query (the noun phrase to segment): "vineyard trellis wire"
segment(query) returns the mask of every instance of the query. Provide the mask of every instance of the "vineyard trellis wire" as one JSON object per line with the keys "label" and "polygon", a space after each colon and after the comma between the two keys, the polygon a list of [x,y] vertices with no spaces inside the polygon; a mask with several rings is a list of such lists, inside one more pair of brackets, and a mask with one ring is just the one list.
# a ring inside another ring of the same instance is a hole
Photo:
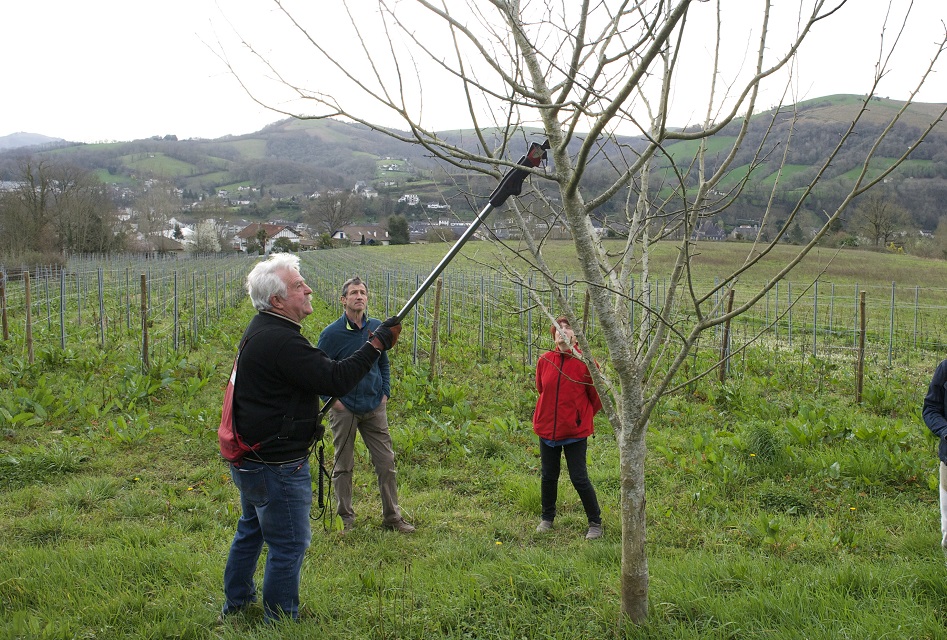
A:
{"label": "vineyard trellis wire", "polygon": [[[186,347],[195,348],[200,331],[211,325],[229,308],[236,307],[245,296],[244,278],[256,260],[242,254],[211,254],[204,256],[74,256],[63,266],[40,266],[27,270],[9,270],[0,265],[0,288],[5,329],[11,340],[23,340],[24,352],[34,344],[26,345],[26,336],[43,349],[63,349],[93,343],[104,349],[111,341],[137,340],[144,364],[153,356],[168,355]],[[29,291],[29,310],[25,306]]]}
{"label": "vineyard trellis wire", "polygon": [[[105,346],[111,338],[132,336],[142,345],[140,276],[144,276],[150,354],[159,355],[195,347],[200,332],[245,298],[244,277],[260,257],[229,253],[187,257],[76,256],[63,267],[31,268],[31,338],[43,348],[64,348],[84,341]],[[820,280],[814,283],[780,282],[749,311],[735,320],[726,335],[734,346],[758,338],[774,350],[796,350],[819,358],[854,359],[860,336],[858,299],[867,292],[866,353],[870,361],[885,368],[944,352],[943,320],[947,307],[947,289],[891,284],[842,284]],[[525,283],[513,282],[501,272],[459,258],[444,270],[439,337],[475,349],[478,358],[504,357],[530,366],[548,346],[548,320],[534,307],[528,292],[533,287],[552,310],[557,306],[539,274],[527,274]],[[414,265],[377,259],[371,246],[301,253],[303,272],[315,295],[331,306],[338,304],[341,282],[356,274],[370,282],[373,316],[386,317],[396,312],[431,271]],[[4,322],[8,324],[11,341],[25,340],[25,279],[0,265]],[[416,364],[430,348],[435,293],[430,289],[405,318],[412,359]],[[645,289],[632,280],[629,288],[642,304],[629,304],[630,320],[637,325],[647,320],[642,310],[652,307],[666,293],[666,283],[658,280]],[[585,285],[564,274],[565,294],[576,309],[584,309]],[[719,353],[724,334],[722,324],[701,343]],[[589,313],[587,333],[592,344],[601,340],[593,313]],[[733,291],[736,305],[753,290],[736,286]],[[696,287],[714,288],[718,283],[710,279]],[[715,294],[720,309],[727,289]]]}
{"label": "vineyard trellis wire", "polygon": [[[931,353],[944,353],[943,319],[947,310],[947,289],[891,284],[843,284],[820,280],[813,283],[780,282],[748,312],[736,318],[729,328],[729,341],[737,346],[757,339],[775,351],[792,349],[818,358],[855,360],[861,332],[858,299],[866,292],[865,358],[882,367],[911,363],[915,359],[929,360]],[[518,358],[528,366],[549,346],[548,333],[549,319],[538,312],[530,301],[528,289],[534,288],[550,308],[558,312],[554,299],[538,273],[528,274],[523,284],[512,281],[503,274],[459,260],[443,271],[443,339],[467,340],[483,359],[491,352]],[[371,260],[371,249],[356,248],[306,254],[307,277],[315,293],[330,305],[338,301],[340,283],[356,274],[370,282],[373,315],[386,316],[398,310],[429,272],[414,266]],[[641,304],[629,303],[629,317],[635,326],[646,321],[643,309],[652,308],[666,295],[666,282],[659,280],[644,288],[631,281],[628,288]],[[432,323],[433,293],[424,296],[409,316],[412,323],[412,357],[417,361]],[[558,275],[573,309],[584,310],[585,285],[568,275]],[[587,332],[591,343],[602,340],[593,312],[589,314]],[[734,287],[735,306],[753,293],[753,286]],[[716,351],[725,333],[721,324],[709,336]],[[709,278],[694,285],[698,289],[717,288],[718,282]],[[716,307],[722,311],[726,289],[715,293]]]}

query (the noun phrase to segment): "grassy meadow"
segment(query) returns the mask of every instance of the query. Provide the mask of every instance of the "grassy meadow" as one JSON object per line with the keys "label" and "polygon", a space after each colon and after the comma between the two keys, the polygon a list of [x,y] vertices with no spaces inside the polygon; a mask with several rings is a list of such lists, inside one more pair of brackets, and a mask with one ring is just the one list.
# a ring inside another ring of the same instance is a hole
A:
{"label": "grassy meadow", "polygon": [[[706,378],[665,399],[650,425],[648,439],[648,534],[651,606],[647,625],[623,628],[619,622],[620,537],[617,452],[612,428],[600,416],[589,450],[589,469],[603,508],[605,538],[587,543],[583,510],[563,468],[556,527],[546,535],[533,533],[539,517],[539,459],[529,420],[535,402],[532,367],[499,351],[475,352],[461,332],[441,343],[438,375],[430,377],[424,357],[414,366],[405,343],[393,351],[393,398],[388,412],[398,460],[400,504],[418,532],[410,537],[381,530],[377,489],[366,451],[358,440],[355,476],[356,530],[343,538],[329,510],[313,509],[313,541],[302,571],[302,621],[266,627],[259,606],[220,625],[222,569],[238,516],[238,495],[217,452],[216,433],[221,395],[237,341],[253,311],[246,299],[201,337],[197,348],[158,358],[142,373],[134,335],[101,348],[92,327],[67,349],[41,348],[30,366],[16,340],[0,341],[0,513],[5,528],[0,543],[0,638],[212,638],[693,639],[943,638],[947,632],[947,569],[939,538],[935,440],[920,420],[920,405],[939,353],[920,354],[907,366],[870,368],[862,404],[852,402],[852,368],[792,350],[753,346],[726,384]],[[846,252],[826,266],[831,253],[822,251],[792,276],[800,281],[823,271],[832,279],[938,287],[947,264],[888,254]],[[448,246],[364,248],[374,259],[433,266]],[[708,271],[733,263],[750,245],[727,245],[697,258]],[[304,331],[312,339],[340,310],[317,299]],[[485,245],[475,243],[465,248],[459,264],[489,262]],[[545,254],[570,272],[567,247],[551,246]],[[331,442],[325,442],[326,465],[331,465]]]}

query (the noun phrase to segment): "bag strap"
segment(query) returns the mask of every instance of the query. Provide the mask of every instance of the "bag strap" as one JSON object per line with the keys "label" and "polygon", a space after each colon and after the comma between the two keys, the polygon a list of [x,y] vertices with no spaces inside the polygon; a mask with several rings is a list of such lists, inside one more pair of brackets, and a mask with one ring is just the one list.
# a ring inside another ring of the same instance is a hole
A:
{"label": "bag strap", "polygon": [[231,375],[231,381],[234,386],[234,393],[231,399],[231,412],[234,431],[239,432],[236,420],[236,413],[233,409],[233,404],[235,403],[236,391],[236,376],[239,358],[246,344],[250,338],[266,330],[268,330],[264,328],[256,331],[251,334],[245,334],[242,338],[237,350]]}

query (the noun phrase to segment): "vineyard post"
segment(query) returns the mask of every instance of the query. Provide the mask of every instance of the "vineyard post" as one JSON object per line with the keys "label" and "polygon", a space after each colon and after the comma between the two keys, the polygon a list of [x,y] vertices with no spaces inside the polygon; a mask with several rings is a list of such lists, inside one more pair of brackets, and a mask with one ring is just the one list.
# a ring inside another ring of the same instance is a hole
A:
{"label": "vineyard post", "polygon": [[858,339],[857,361],[856,368],[856,404],[860,404],[862,400],[863,381],[864,373],[865,346],[866,320],[866,292],[862,291],[860,294],[859,306],[860,328]]}
{"label": "vineyard post", "polygon": [[[518,310],[522,310],[524,307],[524,291],[522,283],[516,283],[517,308]],[[522,312],[517,314],[519,322],[519,331],[520,335],[524,335],[524,320]],[[523,367],[527,366],[526,357],[526,349],[527,345],[524,343],[521,352],[523,359]]]}
{"label": "vineyard post", "polygon": [[857,349],[858,343],[858,337],[859,333],[858,331],[857,324],[859,320],[859,315],[857,309],[860,297],[859,294],[859,286],[857,282],[855,285],[855,296],[854,303],[856,307],[856,310],[854,314],[854,320],[856,324],[853,328],[853,348]]}
{"label": "vineyard post", "polygon": [[587,287],[585,292],[584,303],[583,307],[582,330],[583,334],[587,335],[589,318],[590,308],[590,292]]}
{"label": "vineyard post", "polygon": [[[532,363],[532,358],[533,338],[532,334],[533,330],[532,319],[532,305],[529,305],[527,311],[527,334],[526,338],[527,346],[527,364]],[[528,287],[531,292],[533,289],[533,278],[531,274],[528,279]]]}
{"label": "vineyard post", "polygon": [[792,296],[792,291],[791,282],[787,282],[787,302],[788,306],[787,315],[787,322],[788,344],[789,348],[792,349],[792,334],[793,326],[792,315],[794,306]]}
{"label": "vineyard post", "polygon": [[481,273],[480,286],[480,302],[479,329],[479,357],[483,359],[485,348],[485,337],[484,333],[486,293],[485,289],[486,287],[485,277]]}
{"label": "vineyard post", "polygon": [[777,281],[774,287],[774,303],[773,316],[774,320],[773,324],[774,330],[774,341],[778,344],[779,334],[779,322],[780,317],[778,309],[779,295],[779,282]]}
{"label": "vineyard post", "polygon": [[65,313],[66,315],[66,296],[65,269],[60,269],[60,308],[59,313],[60,335],[60,343],[61,349],[65,350],[66,346]]}
{"label": "vineyard post", "polygon": [[[730,354],[730,338],[731,322],[729,318],[724,323],[720,354],[719,376],[719,380],[722,384],[726,380]],[[732,311],[734,298],[734,289],[730,288],[728,292],[727,297],[726,313],[728,314]]]}
{"label": "vineyard post", "polygon": [[917,349],[918,327],[919,301],[919,292],[920,288],[917,284],[915,287],[914,308],[913,340],[913,348]]}
{"label": "vineyard post", "polygon": [[28,358],[28,363],[32,365],[34,362],[34,353],[32,331],[32,318],[31,301],[30,278],[30,274],[28,269],[24,269],[23,273],[24,283],[25,306],[26,322],[26,339]]}
{"label": "vineyard post", "polygon": [[81,328],[82,322],[81,318],[82,314],[81,310],[82,308],[81,281],[81,275],[82,271],[78,268],[76,271],[76,282],[77,304],[77,323]]}
{"label": "vineyard post", "polygon": [[173,270],[173,289],[172,293],[173,297],[173,339],[172,343],[174,352],[177,352],[179,348],[179,311],[178,288],[178,274],[177,270]]}
{"label": "vineyard post", "polygon": [[831,283],[830,301],[829,310],[828,327],[829,335],[832,335],[833,331],[834,302],[835,294],[835,282]]}
{"label": "vineyard post", "polygon": [[142,333],[142,362],[145,372],[150,368],[149,355],[148,317],[147,310],[147,281],[146,276],[143,272],[140,277],[140,282],[141,298],[140,309]]}
{"label": "vineyard post", "polygon": [[43,275],[44,291],[46,307],[47,325],[47,330],[51,331],[51,307],[49,287],[49,269],[45,269]]}
{"label": "vineyard post", "polygon": [[130,314],[131,316],[130,307],[130,292],[129,269],[127,266],[125,269],[125,306],[126,328],[130,331]]}
{"label": "vineyard post", "polygon": [[895,313],[895,297],[896,283],[892,280],[891,287],[890,310],[889,337],[888,354],[888,366],[892,366],[894,329]]}
{"label": "vineyard post", "polygon": [[2,332],[3,340],[6,341],[9,339],[9,334],[7,313],[6,290],[6,272],[0,272],[0,324],[2,324]]}
{"label": "vineyard post", "polygon": [[812,348],[812,353],[813,357],[817,357],[817,333],[818,311],[818,280],[814,281],[813,300],[813,330],[812,337],[813,341]]}
{"label": "vineyard post", "polygon": [[[452,334],[453,300],[453,286],[447,286],[447,332],[449,338]],[[453,281],[453,276],[449,276],[450,277]]]}
{"label": "vineyard post", "polygon": [[434,380],[437,361],[438,330],[440,318],[440,307],[443,284],[443,278],[438,278],[435,291],[435,298],[433,316],[431,334],[431,344],[429,364],[429,380]]}
{"label": "vineyard post", "polygon": [[99,310],[99,319],[100,341],[101,347],[105,349],[106,325],[104,298],[104,287],[103,268],[100,266],[97,271],[98,298]]}
{"label": "vineyard post", "polygon": [[[412,339],[413,337],[412,348],[412,364],[416,365],[418,361],[418,343],[419,321],[420,319],[418,306],[415,305],[413,309],[414,311],[413,330]],[[420,275],[416,273],[416,282],[420,282]]]}
{"label": "vineyard post", "polygon": [[192,311],[191,334],[189,342],[189,345],[192,350],[196,348],[196,343],[199,324],[199,321],[197,305],[197,272],[192,272],[191,289],[191,307]]}

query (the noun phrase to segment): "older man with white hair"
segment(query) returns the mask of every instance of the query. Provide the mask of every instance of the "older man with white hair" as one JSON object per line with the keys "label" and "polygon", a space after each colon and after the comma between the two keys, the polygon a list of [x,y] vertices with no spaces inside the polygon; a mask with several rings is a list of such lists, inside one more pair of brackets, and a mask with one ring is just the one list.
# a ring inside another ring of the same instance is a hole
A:
{"label": "older man with white hair", "polygon": [[312,537],[309,517],[312,501],[312,484],[308,459],[313,441],[322,435],[319,414],[320,395],[341,396],[348,392],[370,369],[383,352],[393,347],[401,331],[400,320],[391,318],[375,330],[358,350],[343,360],[335,361],[311,344],[301,333],[301,321],[312,312],[309,288],[299,270],[299,256],[280,253],[257,264],[247,277],[247,288],[254,307],[258,310],[241,339],[234,390],[233,416],[237,431],[248,445],[260,447],[230,468],[232,478],[239,490],[242,512],[225,567],[223,617],[245,609],[256,601],[255,568],[265,542],[268,548],[262,588],[264,615],[267,622],[281,617],[298,618],[300,576],[304,555]]}

